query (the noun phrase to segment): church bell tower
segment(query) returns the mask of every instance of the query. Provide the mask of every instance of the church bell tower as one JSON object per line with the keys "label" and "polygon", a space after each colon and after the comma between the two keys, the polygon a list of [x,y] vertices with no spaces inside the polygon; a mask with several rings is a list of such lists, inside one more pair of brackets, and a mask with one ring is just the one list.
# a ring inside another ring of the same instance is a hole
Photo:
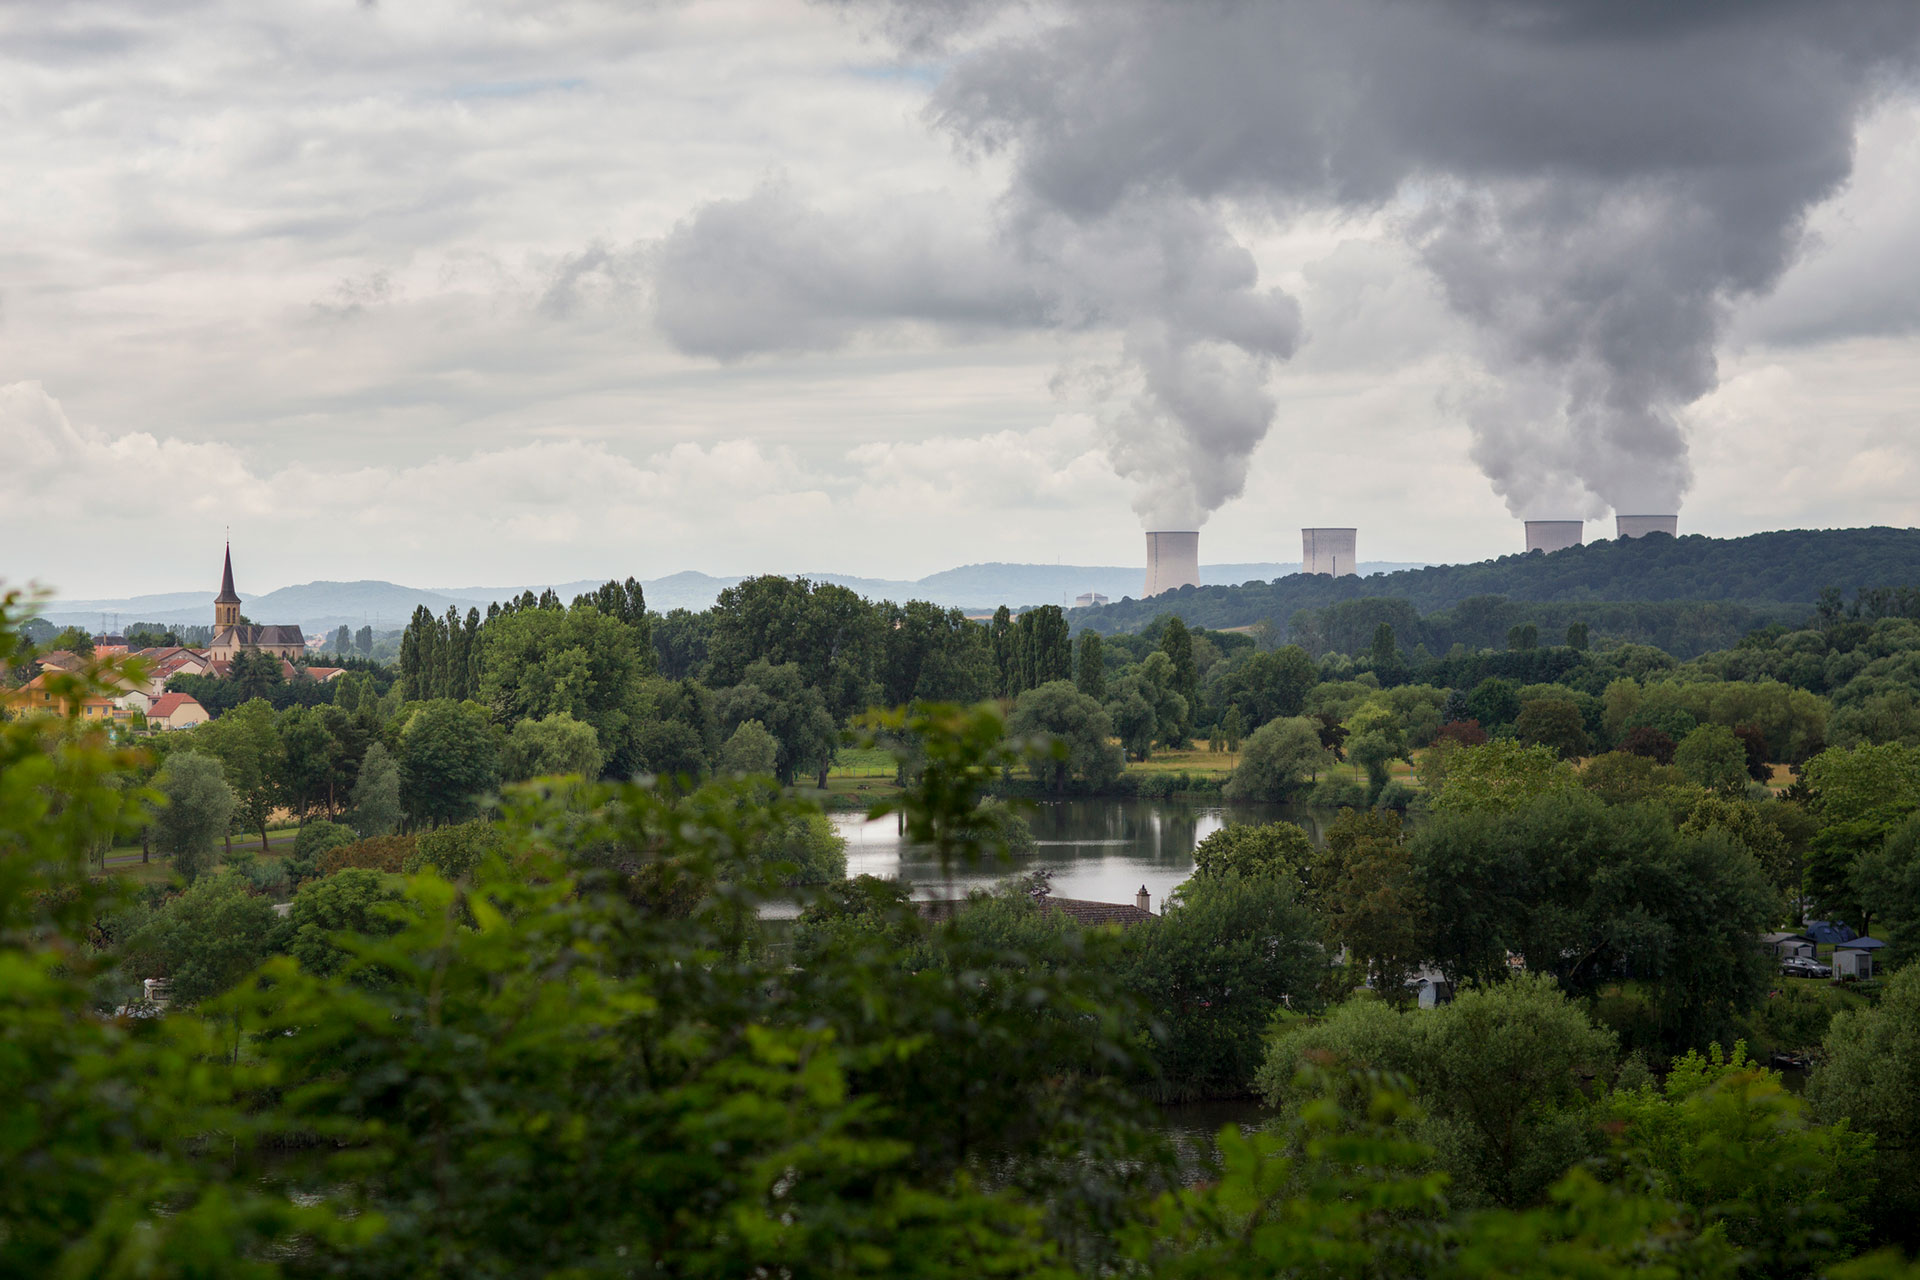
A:
{"label": "church bell tower", "polygon": [[240,622],[240,600],[235,589],[231,564],[230,543],[226,550],[221,591],[215,600],[215,634],[228,627],[238,626]]}

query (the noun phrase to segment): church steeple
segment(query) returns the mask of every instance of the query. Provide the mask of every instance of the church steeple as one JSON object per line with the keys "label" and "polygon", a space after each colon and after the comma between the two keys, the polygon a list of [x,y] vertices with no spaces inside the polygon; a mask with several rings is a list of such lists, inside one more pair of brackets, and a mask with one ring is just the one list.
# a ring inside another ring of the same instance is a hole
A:
{"label": "church steeple", "polygon": [[226,548],[221,590],[215,601],[215,629],[239,625],[241,601],[235,589],[231,561],[230,542]]}

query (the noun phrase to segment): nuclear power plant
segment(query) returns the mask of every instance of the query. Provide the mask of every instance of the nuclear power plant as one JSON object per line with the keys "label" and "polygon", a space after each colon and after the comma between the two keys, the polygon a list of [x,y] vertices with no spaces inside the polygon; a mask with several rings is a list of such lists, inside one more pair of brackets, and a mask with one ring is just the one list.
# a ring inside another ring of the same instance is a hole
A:
{"label": "nuclear power plant", "polygon": [[1581,545],[1583,541],[1584,520],[1526,520],[1525,525],[1525,544],[1527,552],[1538,551],[1549,553]]}
{"label": "nuclear power plant", "polygon": [[1303,528],[1302,572],[1306,574],[1326,574],[1332,576],[1357,575],[1357,528]]}
{"label": "nuclear power plant", "polygon": [[1148,531],[1146,535],[1146,572],[1143,598],[1150,598],[1186,585],[1198,586],[1200,582],[1198,560],[1198,531]]}
{"label": "nuclear power plant", "polygon": [[1617,538],[1622,539],[1635,538],[1658,532],[1677,537],[1677,514],[1661,515],[1634,515],[1618,514],[1616,518]]}

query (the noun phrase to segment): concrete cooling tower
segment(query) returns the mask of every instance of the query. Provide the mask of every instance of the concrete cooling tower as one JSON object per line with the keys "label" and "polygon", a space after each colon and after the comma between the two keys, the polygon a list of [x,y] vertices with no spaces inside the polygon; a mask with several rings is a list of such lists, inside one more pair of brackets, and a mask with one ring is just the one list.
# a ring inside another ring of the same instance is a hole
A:
{"label": "concrete cooling tower", "polygon": [[1146,572],[1143,598],[1150,598],[1186,585],[1199,585],[1198,554],[1198,531],[1151,531],[1146,533]]}
{"label": "concrete cooling tower", "polygon": [[1580,520],[1529,520],[1525,522],[1525,545],[1528,552],[1537,550],[1550,553],[1583,544],[1584,522]]}
{"label": "concrete cooling tower", "polygon": [[1616,519],[1617,537],[1621,539],[1635,538],[1658,532],[1677,537],[1677,515],[1617,514]]}
{"label": "concrete cooling tower", "polygon": [[1325,574],[1337,577],[1357,574],[1357,528],[1303,528],[1302,572],[1309,574]]}

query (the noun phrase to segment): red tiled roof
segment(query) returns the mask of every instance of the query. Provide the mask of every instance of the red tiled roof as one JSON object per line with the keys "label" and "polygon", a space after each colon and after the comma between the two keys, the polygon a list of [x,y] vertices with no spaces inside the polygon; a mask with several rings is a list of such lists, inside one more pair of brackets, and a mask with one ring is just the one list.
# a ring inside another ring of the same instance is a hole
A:
{"label": "red tiled roof", "polygon": [[199,706],[197,699],[188,694],[175,692],[163,694],[155,700],[147,713],[149,718],[167,719],[178,709],[184,705]]}

